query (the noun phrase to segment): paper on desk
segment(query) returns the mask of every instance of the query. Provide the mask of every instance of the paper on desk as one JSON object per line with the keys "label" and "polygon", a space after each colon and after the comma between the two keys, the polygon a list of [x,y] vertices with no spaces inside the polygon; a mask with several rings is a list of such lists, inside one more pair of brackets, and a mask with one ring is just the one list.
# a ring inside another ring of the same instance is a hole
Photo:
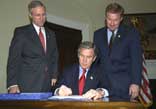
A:
{"label": "paper on desk", "polygon": [[54,96],[47,98],[50,100],[79,100],[77,101],[81,100],[79,101],[84,100],[91,100],[82,96],[76,95],[72,95],[70,96]]}

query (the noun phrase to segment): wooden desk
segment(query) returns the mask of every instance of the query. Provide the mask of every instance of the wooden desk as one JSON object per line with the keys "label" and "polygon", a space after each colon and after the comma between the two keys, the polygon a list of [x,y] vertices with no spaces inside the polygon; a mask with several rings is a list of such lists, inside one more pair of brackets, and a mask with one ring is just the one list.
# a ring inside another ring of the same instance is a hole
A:
{"label": "wooden desk", "polygon": [[0,101],[0,109],[147,109],[145,108],[140,104],[138,103],[124,102],[112,102],[96,101]]}

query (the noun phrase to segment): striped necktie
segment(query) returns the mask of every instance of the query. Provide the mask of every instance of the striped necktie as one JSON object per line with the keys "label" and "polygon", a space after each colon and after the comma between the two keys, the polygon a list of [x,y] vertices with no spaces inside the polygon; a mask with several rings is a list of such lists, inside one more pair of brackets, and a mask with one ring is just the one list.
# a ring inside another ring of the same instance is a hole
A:
{"label": "striped necktie", "polygon": [[112,33],[111,38],[109,43],[109,47],[111,50],[115,37],[115,32],[113,30]]}

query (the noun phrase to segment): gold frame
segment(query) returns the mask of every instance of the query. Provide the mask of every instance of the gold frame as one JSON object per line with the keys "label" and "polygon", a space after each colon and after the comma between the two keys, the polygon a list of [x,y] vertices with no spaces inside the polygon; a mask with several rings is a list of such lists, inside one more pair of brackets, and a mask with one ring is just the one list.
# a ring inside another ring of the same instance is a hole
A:
{"label": "gold frame", "polygon": [[145,59],[156,59],[156,13],[144,13],[140,14],[125,14],[124,16],[123,23],[129,25],[133,26],[138,29],[141,35],[141,40],[142,46],[144,51]]}

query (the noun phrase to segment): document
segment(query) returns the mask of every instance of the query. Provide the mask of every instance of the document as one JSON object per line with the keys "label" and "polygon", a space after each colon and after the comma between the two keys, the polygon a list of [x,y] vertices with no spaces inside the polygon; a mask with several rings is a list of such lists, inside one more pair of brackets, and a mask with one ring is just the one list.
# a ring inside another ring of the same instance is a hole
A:
{"label": "document", "polygon": [[92,99],[89,99],[82,96],[76,95],[73,95],[69,96],[54,96],[47,98],[50,100],[70,100],[83,101],[87,101]]}

